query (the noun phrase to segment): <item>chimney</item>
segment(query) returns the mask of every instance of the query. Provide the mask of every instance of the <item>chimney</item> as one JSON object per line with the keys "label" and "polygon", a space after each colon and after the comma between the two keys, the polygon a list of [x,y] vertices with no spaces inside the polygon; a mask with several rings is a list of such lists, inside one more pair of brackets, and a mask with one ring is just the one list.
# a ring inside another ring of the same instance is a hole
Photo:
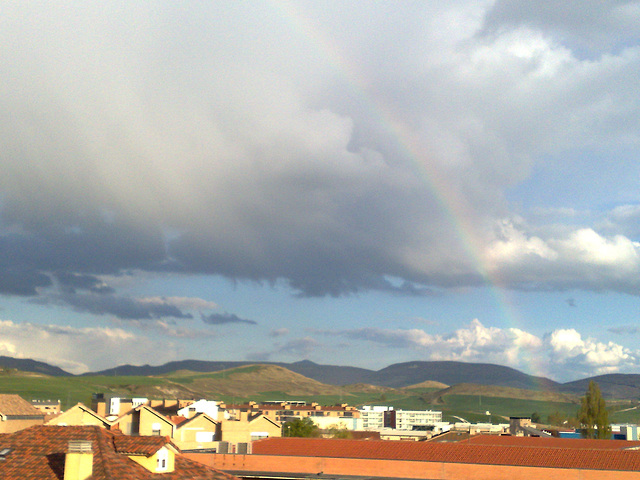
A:
{"label": "chimney", "polygon": [[64,480],[86,480],[92,476],[93,472],[93,459],[92,442],[83,440],[70,440],[68,446],[68,450],[65,459]]}

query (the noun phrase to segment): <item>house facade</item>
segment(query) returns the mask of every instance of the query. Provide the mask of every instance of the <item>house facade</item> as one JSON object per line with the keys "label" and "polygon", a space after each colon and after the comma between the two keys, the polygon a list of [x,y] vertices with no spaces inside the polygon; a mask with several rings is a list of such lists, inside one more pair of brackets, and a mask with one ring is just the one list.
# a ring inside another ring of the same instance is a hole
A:
{"label": "house facade", "polygon": [[99,426],[103,428],[111,428],[111,423],[103,417],[99,415],[92,410],[81,403],[79,403],[59,415],[47,420],[46,424],[50,425],[67,426],[65,425],[75,426],[90,425]]}

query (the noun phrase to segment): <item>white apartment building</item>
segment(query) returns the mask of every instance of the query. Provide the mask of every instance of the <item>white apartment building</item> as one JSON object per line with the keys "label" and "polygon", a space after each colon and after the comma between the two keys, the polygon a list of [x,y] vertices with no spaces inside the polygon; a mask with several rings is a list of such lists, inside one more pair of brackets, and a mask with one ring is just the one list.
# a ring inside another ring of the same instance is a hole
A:
{"label": "white apartment building", "polygon": [[398,430],[413,430],[415,426],[432,426],[442,422],[442,412],[438,411],[426,410],[415,411],[411,410],[395,410],[395,428]]}
{"label": "white apartment building", "polygon": [[362,422],[362,430],[372,430],[376,431],[385,428],[385,412],[393,411],[393,407],[385,406],[364,406],[359,409],[360,415]]}
{"label": "white apartment building", "polygon": [[362,418],[362,430],[381,430],[384,428],[389,428],[399,430],[412,430],[416,427],[433,426],[442,422],[442,412],[429,410],[396,410],[392,407],[388,406],[363,406],[359,411]]}

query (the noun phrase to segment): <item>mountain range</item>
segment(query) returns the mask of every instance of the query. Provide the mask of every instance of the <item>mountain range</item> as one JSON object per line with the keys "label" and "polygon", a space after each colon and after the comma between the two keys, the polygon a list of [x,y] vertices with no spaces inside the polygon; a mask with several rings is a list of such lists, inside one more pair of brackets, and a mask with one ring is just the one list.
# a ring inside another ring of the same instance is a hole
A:
{"label": "mountain range", "polygon": [[[509,367],[491,364],[470,363],[451,361],[417,361],[394,364],[377,371],[362,368],[347,366],[324,365],[305,360],[298,362],[289,363],[275,362],[259,362],[268,365],[279,366],[306,377],[328,385],[341,385],[364,384],[396,388],[401,388],[415,385],[428,381],[440,382],[448,385],[469,384],[536,390],[550,391],[583,395],[590,380],[596,381],[606,397],[624,399],[640,399],[640,374],[607,374],[565,383],[559,383],[544,377],[532,376]],[[256,363],[245,361],[217,361],[183,360],[156,366],[145,365],[141,366],[123,365],[110,369],[82,374],[85,376],[155,376],[180,371],[187,371],[205,373],[226,370]],[[56,376],[71,376],[71,374],[55,366],[29,359],[18,359],[0,355],[0,368],[18,370]]]}

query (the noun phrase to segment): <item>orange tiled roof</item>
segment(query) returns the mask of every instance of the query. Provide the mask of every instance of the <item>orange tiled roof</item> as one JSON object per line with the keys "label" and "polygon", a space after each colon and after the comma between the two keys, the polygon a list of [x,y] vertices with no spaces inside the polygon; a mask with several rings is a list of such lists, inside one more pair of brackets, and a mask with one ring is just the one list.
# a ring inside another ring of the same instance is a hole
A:
{"label": "orange tiled roof", "polygon": [[0,394],[0,414],[10,416],[26,416],[43,417],[45,414],[36,408],[29,402],[16,394]]}
{"label": "orange tiled roof", "polygon": [[[0,450],[7,448],[11,450],[0,463],[0,477],[4,480],[23,480],[27,479],[50,480],[59,480],[63,478],[65,457],[70,440],[80,440],[91,441],[93,456],[93,475],[90,480],[149,480],[160,477],[164,480],[222,480],[237,479],[232,476],[187,459],[180,455],[176,455],[175,472],[158,474],[149,471],[120,452],[133,450],[143,452],[148,452],[162,442],[164,446],[169,442],[167,438],[161,437],[128,437],[94,426],[54,426],[38,425],[15,433],[0,435]],[[140,447],[133,447],[127,442],[139,442]],[[118,451],[118,445],[123,449]]]}
{"label": "orange tiled roof", "polygon": [[161,448],[170,443],[172,447],[177,450],[177,449],[170,441],[169,437],[163,436],[139,436],[115,435],[113,438],[114,447],[117,453],[129,455],[139,455],[150,456],[156,453]]}
{"label": "orange tiled roof", "polygon": [[254,442],[252,446],[252,454],[345,458],[396,460],[496,465],[606,470],[640,471],[640,451],[632,450],[590,449],[525,446],[485,445],[462,443],[403,442],[399,441],[368,441],[325,439],[287,438],[274,438]]}
{"label": "orange tiled roof", "polygon": [[187,417],[176,415],[167,416],[176,426],[178,426],[185,422],[189,420]]}
{"label": "orange tiled roof", "polygon": [[640,447],[640,441],[612,440],[583,439],[577,438],[539,437],[525,437],[502,435],[477,435],[461,442],[480,445],[526,446],[529,447],[541,447],[556,448],[579,449],[608,450],[621,450]]}

